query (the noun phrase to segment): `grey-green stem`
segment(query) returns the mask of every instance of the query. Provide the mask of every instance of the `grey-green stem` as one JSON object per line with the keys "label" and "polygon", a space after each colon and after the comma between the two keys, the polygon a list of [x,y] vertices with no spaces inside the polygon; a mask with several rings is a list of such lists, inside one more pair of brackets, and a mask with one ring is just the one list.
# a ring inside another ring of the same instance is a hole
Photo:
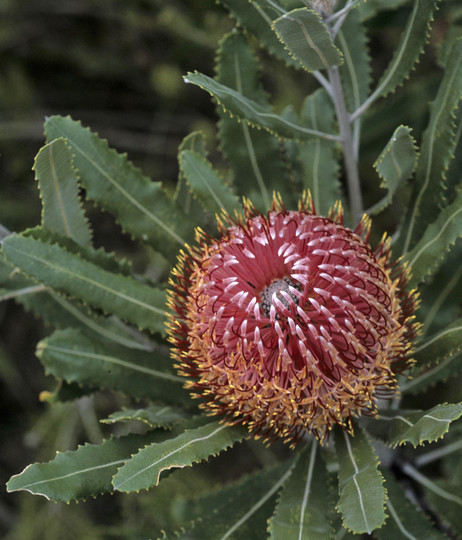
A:
{"label": "grey-green stem", "polygon": [[348,196],[350,202],[353,219],[356,225],[361,219],[363,214],[363,205],[357,161],[350,116],[347,110],[339,72],[338,68],[335,66],[328,70],[329,80],[331,84],[333,97],[340,133],[341,142],[343,149],[346,178],[347,182]]}

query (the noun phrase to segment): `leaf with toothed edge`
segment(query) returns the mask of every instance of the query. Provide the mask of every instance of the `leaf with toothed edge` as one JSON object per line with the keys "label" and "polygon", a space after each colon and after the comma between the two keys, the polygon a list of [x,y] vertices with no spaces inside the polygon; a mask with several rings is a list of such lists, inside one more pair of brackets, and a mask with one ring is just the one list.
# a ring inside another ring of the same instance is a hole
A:
{"label": "leaf with toothed edge", "polygon": [[[240,122],[217,107],[220,118],[218,126],[221,149],[233,172],[233,182],[241,195],[249,197],[255,207],[263,212],[271,207],[271,193],[275,190],[282,194],[283,200],[288,201],[288,176],[280,142],[276,137],[266,131],[253,128],[244,122]],[[258,63],[246,38],[239,31],[233,31],[225,36],[221,42],[217,57],[216,78],[217,82],[234,89],[250,99],[269,107],[269,100],[260,81]]]}
{"label": "leaf with toothed edge", "polygon": [[73,155],[64,139],[60,138],[53,141],[42,148],[36,156],[33,168],[38,182],[42,201],[42,224],[46,229],[71,238],[76,242],[83,245],[91,245],[91,231],[87,220],[84,214],[78,192],[79,188],[73,164]]}
{"label": "leaf with toothed edge", "polygon": [[11,235],[3,241],[3,252],[9,262],[17,266],[27,275],[59,292],[65,292],[118,317],[139,327],[157,332],[164,332],[165,314],[165,291],[142,284],[131,278],[110,272],[65,250],[57,244],[50,244],[19,235]]}
{"label": "leaf with toothed edge", "polygon": [[230,426],[216,422],[212,422],[206,417],[197,417],[184,423],[185,432],[178,436],[159,444],[147,446],[134,455],[126,464],[119,469],[113,480],[114,488],[119,491],[130,492],[149,488],[159,483],[162,471],[188,466],[221,452],[247,436],[247,430],[241,426]]}
{"label": "leaf with toothed edge", "polygon": [[335,445],[339,466],[339,500],[337,506],[342,515],[344,527],[356,533],[370,533],[381,526],[386,518],[385,509],[386,493],[383,483],[383,478],[378,469],[378,459],[373,448],[364,433],[356,426],[354,437],[339,429],[335,430]]}
{"label": "leaf with toothed edge", "polygon": [[112,424],[119,422],[126,422],[137,421],[145,423],[151,428],[158,427],[169,428],[174,424],[186,418],[187,414],[182,410],[169,405],[159,404],[155,404],[145,408],[135,409],[124,409],[111,414],[108,418],[102,419],[100,421],[101,423]]}
{"label": "leaf with toothed edge", "polygon": [[24,491],[43,496],[49,500],[69,502],[73,500],[81,500],[104,493],[113,492],[111,481],[118,468],[125,463],[138,448],[150,442],[161,441],[172,434],[168,432],[160,431],[139,435],[132,434],[119,438],[112,438],[105,441],[100,445],[86,444],[73,451],[58,453],[54,459],[47,463],[30,465],[21,473],[12,477],[7,484],[8,492]]}
{"label": "leaf with toothed edge", "polygon": [[130,349],[114,344],[101,343],[86,336],[81,331],[70,329],[59,330],[40,342],[37,348],[37,354],[45,368],[47,374],[51,374],[57,378],[63,378],[68,382],[118,390],[134,397],[156,399],[166,403],[191,406],[191,400],[188,393],[183,390],[184,379],[173,372],[168,350],[160,348],[149,352]]}
{"label": "leaf with toothed edge", "polygon": [[396,481],[392,475],[385,471],[383,473],[386,481],[386,485],[389,498],[386,504],[389,515],[388,519],[382,527],[373,533],[380,540],[418,540],[422,539],[429,540],[443,540],[448,538],[446,535],[436,529],[432,524],[428,516],[406,497],[404,488]]}
{"label": "leaf with toothed edge", "polygon": [[436,220],[428,226],[418,242],[412,250],[406,254],[403,261],[408,263],[411,271],[411,277],[407,288],[411,289],[435,273],[442,263],[447,252],[457,239],[462,236],[462,189],[457,194],[453,202],[441,211]]}
{"label": "leaf with toothed edge", "polygon": [[435,334],[416,344],[412,355],[419,367],[425,365],[437,363],[444,358],[451,356],[458,352],[462,349],[462,318],[459,318],[450,325]]}
{"label": "leaf with toothed edge", "polygon": [[263,46],[272,54],[283,61],[287,64],[297,68],[301,67],[299,62],[292,57],[279,40],[272,29],[273,22],[286,11],[276,4],[271,5],[271,3],[264,0],[254,0],[250,2],[247,0],[219,0],[220,3],[227,8],[240,26],[258,38],[258,42]]}
{"label": "leaf with toothed edge", "polygon": [[340,65],[343,61],[342,55],[340,51],[333,43],[329,31],[319,15],[315,10],[307,8],[299,8],[286,13],[273,22],[272,27],[280,39],[285,45],[292,57],[300,62],[301,66],[309,72],[322,69],[328,69],[334,66]]}
{"label": "leaf with toothed edge", "polygon": [[379,433],[386,434],[384,439],[390,446],[395,447],[409,442],[415,447],[430,442],[434,442],[443,437],[448,431],[451,423],[462,416],[462,404],[440,404],[426,412],[424,411],[385,411],[378,417],[370,422],[370,430],[373,435],[375,427],[372,425],[377,423],[377,429]]}
{"label": "leaf with toothed edge", "polygon": [[254,127],[265,129],[274,135],[279,138],[294,139],[305,141],[311,141],[313,138],[320,137],[330,140],[338,140],[338,136],[327,133],[321,132],[307,128],[296,122],[292,122],[275,113],[268,107],[262,105],[246,97],[235,90],[219,83],[216,80],[197,72],[187,74],[184,81],[197,85],[208,92],[228,114],[232,115]]}
{"label": "leaf with toothed edge", "polygon": [[[237,481],[227,484],[196,500],[191,501],[188,505],[188,518],[193,522],[174,535],[165,537],[170,539],[177,538],[185,540],[196,539],[222,539],[245,540],[263,538],[265,528],[274,508],[278,491],[284,486],[288,479],[292,470],[293,458],[278,465],[264,468],[245,476]],[[284,539],[291,540],[287,535]]]}
{"label": "leaf with toothed edge", "polygon": [[171,259],[175,257],[179,249],[187,242],[192,240],[194,223],[187,217],[170,197],[164,192],[160,183],[149,180],[122,155],[109,147],[107,143],[82,125],[68,117],[51,116],[45,123],[45,131],[48,139],[65,137],[75,156],[74,163],[79,173],[82,184],[86,190],[87,197],[96,202],[104,209],[113,214],[125,231],[144,241]]}
{"label": "leaf with toothed edge", "polygon": [[409,208],[402,229],[399,246],[404,254],[414,247],[421,236],[421,232],[431,223],[444,201],[445,175],[454,152],[456,130],[455,121],[455,113],[462,100],[462,37],[454,45],[435,99],[431,106],[430,120],[427,128],[424,133],[416,173],[413,196],[413,203]]}
{"label": "leaf with toothed edge", "polygon": [[302,450],[297,456],[295,465],[289,478],[285,483],[281,492],[274,514],[269,522],[269,532],[272,539],[284,538],[286,540],[322,540],[332,537],[333,530],[331,526],[329,513],[331,507],[326,467],[320,455],[320,450],[317,443],[313,442],[311,448]]}
{"label": "leaf with toothed edge", "polygon": [[179,161],[181,169],[192,191],[203,206],[205,210],[214,214],[219,214],[223,209],[229,216],[234,216],[235,212],[242,213],[242,205],[237,197],[232,192],[229,187],[225,185],[220,177],[213,169],[210,163],[204,158],[190,150],[183,150],[179,156]]}

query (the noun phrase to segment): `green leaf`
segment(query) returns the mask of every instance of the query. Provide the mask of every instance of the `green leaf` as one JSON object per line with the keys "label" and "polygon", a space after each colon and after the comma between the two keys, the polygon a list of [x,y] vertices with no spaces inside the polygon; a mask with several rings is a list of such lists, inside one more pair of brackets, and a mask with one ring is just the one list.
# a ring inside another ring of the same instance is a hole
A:
{"label": "green leaf", "polygon": [[382,180],[380,187],[387,189],[388,193],[384,201],[379,201],[379,203],[370,209],[370,213],[376,213],[390,204],[398,188],[411,177],[414,172],[418,156],[414,139],[411,134],[411,129],[406,126],[400,125],[394,132],[390,140],[374,164],[374,167]]}
{"label": "green leaf", "polygon": [[218,103],[227,113],[236,117],[252,126],[264,129],[280,138],[297,139],[305,141],[309,141],[316,137],[320,137],[335,141],[339,140],[337,136],[321,132],[307,128],[297,123],[287,120],[283,117],[275,113],[268,107],[260,104],[244,96],[235,90],[219,83],[213,79],[200,73],[195,72],[186,74],[185,81],[197,85],[206,91],[216,99]]}
{"label": "green leaf", "polygon": [[[196,226],[207,227],[209,220],[201,204],[194,196],[189,185],[188,185],[184,176],[180,169],[174,197],[174,200],[186,215],[190,216]],[[201,132],[197,131],[191,133],[184,138],[178,149],[178,157],[183,150],[190,150],[206,158],[207,155],[204,135]]]}
{"label": "green leaf", "polygon": [[344,21],[336,37],[336,42],[343,54],[344,61],[339,68],[346,101],[350,111],[356,110],[366,99],[369,93],[371,81],[371,75],[370,60],[368,52],[367,38],[364,26],[361,22],[358,10],[354,9],[349,12],[348,16]]}
{"label": "green leaf", "polygon": [[448,481],[438,480],[430,484],[424,485],[424,489],[425,497],[442,522],[448,524],[451,529],[452,538],[462,539],[462,505],[461,490],[460,486],[452,486]]}
{"label": "green leaf", "polygon": [[337,506],[342,515],[344,527],[357,533],[371,532],[381,526],[386,519],[385,510],[386,493],[383,484],[383,478],[378,469],[378,459],[372,446],[362,431],[357,428],[353,437],[338,429],[335,434],[335,441],[339,467],[339,493],[340,497]]}
{"label": "green leaf", "polygon": [[408,287],[412,288],[419,284],[435,272],[441,264],[448,250],[462,234],[462,190],[460,190],[452,203],[443,209],[435,221],[427,227],[422,237],[412,250],[406,254],[404,261],[408,262],[412,275]]}
{"label": "green leaf", "polygon": [[190,518],[196,520],[188,527],[174,536],[184,540],[212,540],[229,538],[235,540],[244,540],[266,538],[264,532],[267,521],[273,511],[277,493],[290,476],[292,460],[289,460],[289,464],[286,462],[254,472],[244,478],[213,491],[190,504]]}
{"label": "green leaf", "polygon": [[70,238],[79,244],[86,245],[91,245],[91,231],[82,207],[78,192],[79,188],[73,164],[73,155],[63,138],[53,141],[42,148],[36,156],[33,169],[38,180],[42,202],[42,226],[49,230]]}
{"label": "green leaf", "polygon": [[184,150],[179,154],[179,159],[181,170],[185,177],[194,194],[206,210],[214,214],[219,214],[223,210],[231,216],[242,211],[242,206],[239,200],[223,182],[223,181],[213,169],[209,162],[199,155],[189,150]]}
{"label": "green leaf", "polygon": [[21,474],[12,477],[7,484],[7,490],[11,492],[24,490],[34,494],[42,495],[49,500],[69,502],[73,500],[78,500],[104,493],[113,491],[111,480],[118,468],[125,463],[138,448],[155,440],[162,440],[166,433],[162,431],[141,436],[131,434],[125,437],[108,439],[100,445],[87,444],[74,451],[60,453],[49,463],[29,465]]}
{"label": "green leaf", "polygon": [[[298,144],[298,157],[301,163],[303,174],[302,178],[303,187],[310,190],[317,213],[321,215],[327,215],[337,201],[342,199],[339,178],[339,167],[336,143],[318,138],[307,144]],[[302,109],[301,118],[305,125],[317,130],[330,131],[334,129],[335,123],[335,115],[332,102],[325,90],[319,89],[305,100]]]}
{"label": "green leaf", "polygon": [[193,238],[193,222],[182,214],[181,210],[163,190],[160,183],[150,181],[122,155],[109,148],[108,144],[90,131],[68,117],[52,116],[45,122],[45,131],[48,139],[65,137],[75,156],[74,162],[79,172],[81,181],[86,190],[87,196],[116,217],[123,230],[146,242],[169,258],[175,257],[179,249]]}
{"label": "green leaf", "polygon": [[130,278],[109,272],[92,263],[82,259],[57,245],[52,245],[19,235],[13,235],[3,240],[3,252],[9,261],[20,268],[24,273],[59,292],[64,292],[81,299],[91,305],[113,314],[128,322],[138,325],[138,327],[160,332],[164,332],[165,302],[165,291],[142,284]]}
{"label": "green leaf", "polygon": [[[220,148],[233,170],[233,179],[239,194],[250,198],[253,204],[262,211],[266,211],[271,205],[271,192],[276,190],[282,194],[283,198],[287,191],[287,175],[286,164],[282,155],[280,142],[269,132],[250,127],[246,122],[241,122],[219,109],[220,120],[219,125]],[[217,82],[235,90],[246,97],[264,106],[270,107],[267,95],[260,84],[258,63],[245,37],[240,32],[234,31],[225,36],[220,45],[217,62]]]}
{"label": "green leaf", "polygon": [[411,502],[405,495],[405,490],[388,472],[384,471],[387,490],[389,497],[387,504],[389,516],[385,524],[379,529],[375,531],[374,535],[380,540],[419,540],[423,539],[428,540],[442,540],[448,537],[434,528],[428,517]]}
{"label": "green leaf", "polygon": [[274,514],[269,523],[270,538],[274,539],[321,540],[332,537],[333,530],[331,526],[329,512],[330,506],[329,488],[327,478],[326,466],[321,458],[317,443],[313,442],[310,452],[303,450],[297,457],[296,464],[289,478],[285,483]]}
{"label": "green leaf", "polygon": [[106,424],[113,424],[119,422],[139,421],[147,424],[150,428],[161,427],[166,428],[179,421],[184,419],[186,416],[183,410],[167,405],[161,405],[157,404],[141,409],[124,409],[111,414],[108,418],[99,421]]}
{"label": "green leaf", "polygon": [[414,447],[429,442],[434,442],[441,438],[448,432],[450,424],[462,416],[462,404],[440,404],[426,412],[422,411],[384,411],[374,422],[381,424],[385,423],[390,426],[387,428],[388,436],[387,444],[393,447],[410,442]]}
{"label": "green leaf", "polygon": [[191,404],[189,396],[183,389],[184,379],[174,373],[171,360],[167,351],[161,348],[150,352],[138,351],[92,340],[76,329],[68,329],[57,331],[37,345],[37,354],[44,366],[47,374],[51,374],[57,378],[62,378],[69,382],[122,391],[134,397],[156,399],[173,404]]}
{"label": "green leaf", "polygon": [[[162,471],[188,466],[221,452],[247,436],[247,430],[241,426],[230,427],[218,422],[210,422],[207,418],[199,417],[185,424],[186,429],[184,433],[164,442],[146,447],[140,451],[118,471],[113,480],[114,488],[119,491],[128,492],[143,490],[159,483]],[[209,423],[204,425],[204,420]]]}
{"label": "green leaf", "polygon": [[322,69],[328,69],[334,66],[340,65],[343,61],[341,52],[333,43],[329,31],[323,22],[320,15],[312,9],[306,8],[299,8],[286,13],[273,22],[272,26],[281,41],[283,42],[293,58],[299,61],[303,68],[309,72]]}
{"label": "green leaf", "polygon": [[446,328],[429,337],[416,345],[413,354],[417,366],[437,363],[447,357],[452,356],[462,349],[462,318],[459,318]]}
{"label": "green leaf", "polygon": [[431,105],[431,111],[429,124],[424,134],[421,146],[421,151],[417,167],[414,194],[414,202],[410,208],[403,227],[402,251],[405,253],[414,247],[423,230],[429,225],[437,214],[440,206],[443,201],[444,177],[454,153],[454,149],[456,128],[454,120],[454,115],[462,98],[462,39],[459,39],[454,46],[452,54],[449,60],[435,100]]}
{"label": "green leaf", "polygon": [[289,65],[299,68],[301,64],[291,56],[277,37],[272,28],[273,21],[286,11],[274,2],[268,2],[265,0],[219,0],[221,4],[227,8],[236,20],[238,24],[257,37],[258,43],[266,48],[271,53]]}
{"label": "green leaf", "polygon": [[410,2],[407,0],[367,0],[367,1],[359,3],[357,10],[360,14],[362,21],[372,17],[385,10],[390,10],[395,9]]}
{"label": "green leaf", "polygon": [[385,96],[402,84],[414,67],[428,39],[430,27],[438,0],[415,0],[413,3],[413,9],[409,17],[398,47],[386,70],[378,82],[376,88],[365,102],[360,107],[364,109],[379,98]]}

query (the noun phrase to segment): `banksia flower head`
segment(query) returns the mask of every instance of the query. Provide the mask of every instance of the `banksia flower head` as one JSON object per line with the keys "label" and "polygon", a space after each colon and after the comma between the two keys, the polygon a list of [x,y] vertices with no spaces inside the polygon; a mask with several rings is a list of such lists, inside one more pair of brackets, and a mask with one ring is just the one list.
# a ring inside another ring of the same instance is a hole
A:
{"label": "banksia flower head", "polygon": [[334,425],[338,424],[348,431],[352,431],[351,418],[363,413],[375,415],[377,397],[391,397],[396,391],[396,373],[408,366],[411,342],[417,328],[412,316],[415,306],[414,294],[405,292],[406,270],[390,264],[389,241],[385,237],[373,251],[368,245],[370,222],[366,216],[353,232],[344,226],[341,208],[338,204],[328,217],[317,216],[306,196],[296,211],[287,211],[277,199],[267,216],[259,214],[246,202],[245,218],[236,221],[227,216],[219,219],[220,238],[214,240],[200,230],[196,231],[197,246],[182,252],[170,283],[169,302],[171,310],[168,332],[180,373],[188,379],[186,385],[196,397],[202,398],[201,406],[210,413],[223,415],[227,423],[244,423],[258,435],[268,440],[280,436],[287,442],[295,443],[308,431],[322,441]]}

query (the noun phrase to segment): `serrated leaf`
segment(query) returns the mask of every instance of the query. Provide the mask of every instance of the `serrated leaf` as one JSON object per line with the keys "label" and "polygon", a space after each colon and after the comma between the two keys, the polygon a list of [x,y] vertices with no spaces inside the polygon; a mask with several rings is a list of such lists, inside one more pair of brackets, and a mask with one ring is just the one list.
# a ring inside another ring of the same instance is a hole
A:
{"label": "serrated leaf", "polygon": [[418,156],[414,139],[411,134],[411,129],[406,126],[400,125],[394,132],[388,143],[373,165],[382,180],[380,187],[387,189],[388,193],[385,200],[371,208],[370,213],[375,213],[389,205],[398,188],[411,177],[414,172]]}
{"label": "serrated leaf", "polygon": [[428,39],[430,26],[438,0],[415,0],[413,3],[413,8],[401,37],[400,43],[394,54],[394,55],[387,68],[378,82],[376,88],[363,104],[362,108],[376,101],[379,97],[383,97],[392,92],[403,83],[415,65]]}
{"label": "serrated leaf", "polygon": [[142,409],[124,409],[111,414],[108,418],[102,419],[99,421],[106,424],[113,424],[119,422],[140,421],[152,428],[157,427],[168,427],[177,422],[184,419],[187,416],[183,410],[167,405],[160,405],[156,404]]}
{"label": "serrated leaf", "polygon": [[462,349],[462,317],[447,327],[417,344],[412,355],[416,361],[417,366],[436,363],[442,359],[453,355]]}
{"label": "serrated leaf", "polygon": [[286,462],[254,472],[240,480],[224,486],[202,497],[196,501],[192,501],[190,515],[191,519],[197,518],[191,525],[174,536],[184,540],[210,540],[230,538],[234,540],[244,540],[266,538],[265,532],[265,525],[273,510],[277,492],[285,483],[290,475],[292,460],[289,460],[289,464]]}
{"label": "serrated leaf", "polygon": [[236,117],[252,126],[264,129],[280,138],[297,139],[305,141],[309,141],[316,137],[321,137],[330,140],[338,140],[338,137],[334,135],[316,131],[305,127],[297,123],[286,120],[285,118],[275,113],[268,107],[262,105],[246,97],[235,90],[219,83],[213,79],[200,73],[196,72],[187,74],[185,81],[197,85],[206,91],[215,98],[220,106],[229,114]]}
{"label": "serrated leaf", "polygon": [[24,490],[34,494],[42,495],[50,500],[70,502],[72,500],[78,500],[104,493],[113,491],[111,480],[118,468],[125,463],[138,448],[155,440],[162,440],[166,435],[162,432],[143,435],[135,435],[131,434],[125,437],[108,439],[100,445],[93,445],[87,444],[78,448],[77,450],[60,453],[51,461],[47,463],[30,465],[21,473],[12,477],[7,484],[7,490],[11,492]]}
{"label": "serrated leaf", "polygon": [[191,399],[183,389],[184,379],[174,373],[168,352],[160,348],[152,352],[138,351],[92,340],[76,329],[68,329],[57,331],[37,345],[37,354],[44,366],[47,374],[51,374],[57,378],[62,378],[69,382],[122,391],[137,398],[146,398],[157,399],[167,403],[189,405]]}
{"label": "serrated leaf", "polygon": [[131,278],[109,272],[92,263],[82,259],[57,245],[51,245],[31,238],[18,235],[13,235],[3,240],[3,251],[6,257],[12,264],[16,265],[27,275],[59,292],[64,292],[81,299],[91,305],[113,314],[128,322],[135,324],[139,327],[159,332],[164,332],[165,302],[165,291],[142,284]]}
{"label": "serrated leaf", "polygon": [[437,513],[438,517],[451,528],[452,538],[462,539],[462,502],[460,486],[452,486],[448,481],[440,480],[431,483],[431,490],[428,485],[424,487],[425,496],[433,510]]}
{"label": "serrated leaf", "polygon": [[247,436],[247,430],[241,426],[235,426],[231,427],[217,422],[211,422],[206,418],[200,417],[185,423],[185,432],[178,436],[161,443],[148,446],[141,450],[117,472],[113,480],[114,488],[119,491],[127,492],[138,491],[142,489],[147,489],[159,483],[162,471],[188,466],[221,452]]}
{"label": "serrated leaf", "polygon": [[[321,215],[327,215],[337,201],[341,199],[341,190],[339,180],[339,164],[336,143],[319,138],[307,144],[298,144],[298,158],[301,162],[303,174],[302,179],[304,188],[310,190],[316,212]],[[306,99],[302,107],[301,118],[304,123],[316,130],[329,131],[333,130],[335,125],[335,115],[332,102],[325,90],[319,89]]]}
{"label": "serrated leaf", "polygon": [[340,65],[343,61],[342,54],[332,41],[329,31],[318,13],[312,9],[306,8],[299,8],[284,14],[272,23],[272,27],[282,42],[283,42],[293,58],[300,62],[301,66],[309,72],[322,69],[328,69],[334,66]]}
{"label": "serrated leaf", "polygon": [[343,55],[344,61],[340,66],[339,69],[346,101],[350,111],[356,110],[366,99],[368,95],[371,82],[371,75],[370,60],[368,52],[367,39],[364,26],[361,22],[358,10],[353,8],[348,14],[337,34],[336,41]]}
{"label": "serrated leaf", "polygon": [[414,447],[429,442],[434,442],[441,438],[448,432],[450,424],[462,416],[462,404],[440,404],[426,412],[422,411],[386,411],[373,421],[381,424],[385,423],[390,426],[387,428],[388,434],[388,439],[387,443],[393,447],[410,442]]}
{"label": "serrated leaf", "polygon": [[383,483],[383,478],[378,469],[378,459],[373,448],[361,429],[355,429],[355,437],[351,436],[345,432],[337,430],[335,434],[335,442],[339,468],[339,493],[340,497],[337,506],[342,515],[344,527],[356,533],[372,532],[383,524],[386,518],[385,509],[386,494]]}
{"label": "serrated leaf", "polygon": [[[183,211],[186,215],[190,216],[193,220],[196,226],[206,227],[208,223],[208,218],[200,202],[196,200],[180,169],[174,197],[174,201]],[[191,133],[185,137],[179,146],[178,151],[178,155],[184,150],[190,150],[206,158],[207,155],[204,135],[201,132],[197,131]]]}
{"label": "serrated leaf", "polygon": [[[282,155],[280,142],[271,134],[264,130],[258,130],[230,116],[219,107],[220,122],[219,127],[220,146],[225,157],[232,167],[234,184],[238,187],[238,194],[249,197],[253,204],[262,211],[266,211],[271,205],[271,192],[275,190],[280,192],[284,200],[287,190],[287,169]],[[240,32],[232,31],[222,40],[218,54],[216,80],[221,84],[234,89],[248,98],[265,106],[270,107],[268,98],[260,83],[258,63],[245,37]]]}
{"label": "serrated leaf", "polygon": [[391,10],[406,4],[409,3],[409,0],[368,0],[364,2],[360,2],[357,9],[360,15],[362,20],[365,20],[372,17],[385,10]]}
{"label": "serrated leaf", "polygon": [[324,540],[333,536],[333,530],[330,523],[329,511],[331,507],[330,501],[326,467],[321,458],[317,443],[314,442],[309,453],[306,449],[298,454],[296,463],[289,478],[285,483],[275,510],[274,514],[269,523],[269,531],[271,539],[298,540]]}
{"label": "serrated leaf", "polygon": [[205,209],[213,214],[218,214],[223,210],[231,216],[242,211],[242,205],[237,197],[232,192],[229,187],[225,185],[220,177],[213,169],[210,163],[198,154],[188,150],[183,150],[179,156],[179,160],[181,169],[191,189],[197,198],[202,204]]}
{"label": "serrated leaf", "polygon": [[115,216],[125,231],[148,243],[154,248],[170,258],[175,257],[180,247],[193,238],[193,230],[194,224],[164,192],[160,183],[150,181],[123,156],[111,149],[106,142],[69,117],[54,116],[47,119],[44,127],[48,139],[65,137],[75,156],[75,164],[88,197]]}
{"label": "serrated leaf", "polygon": [[42,148],[36,156],[33,169],[38,180],[42,203],[42,226],[49,230],[70,238],[81,245],[91,245],[91,231],[82,207],[78,192],[79,188],[73,164],[73,155],[64,139],[60,138],[53,141]]}
{"label": "serrated leaf", "polygon": [[405,495],[405,490],[388,472],[384,471],[387,490],[389,497],[387,504],[389,516],[385,524],[379,529],[375,531],[374,535],[380,540],[419,540],[423,539],[428,540],[442,540],[449,537],[434,528],[428,517],[411,502]]}
{"label": "serrated leaf", "polygon": [[299,62],[294,60],[278,39],[272,28],[273,21],[286,11],[280,7],[265,0],[233,0],[219,0],[221,4],[226,7],[237,21],[239,26],[253,34],[258,38],[258,43],[263,46],[278,58],[282,60],[287,64],[299,68],[300,66]]}
{"label": "serrated leaf", "polygon": [[415,246],[416,242],[421,237],[421,231],[432,222],[443,200],[442,195],[444,185],[443,181],[445,173],[453,156],[455,135],[454,114],[462,99],[462,39],[459,39],[454,46],[435,99],[431,106],[430,120],[422,141],[420,155],[417,166],[413,203],[410,208],[404,224],[401,243],[403,254]]}
{"label": "serrated leaf", "polygon": [[436,220],[428,226],[420,239],[413,249],[407,253],[404,259],[409,265],[412,274],[409,283],[409,289],[414,287],[434,273],[441,264],[448,250],[462,234],[462,191],[459,191],[453,202],[441,211]]}

